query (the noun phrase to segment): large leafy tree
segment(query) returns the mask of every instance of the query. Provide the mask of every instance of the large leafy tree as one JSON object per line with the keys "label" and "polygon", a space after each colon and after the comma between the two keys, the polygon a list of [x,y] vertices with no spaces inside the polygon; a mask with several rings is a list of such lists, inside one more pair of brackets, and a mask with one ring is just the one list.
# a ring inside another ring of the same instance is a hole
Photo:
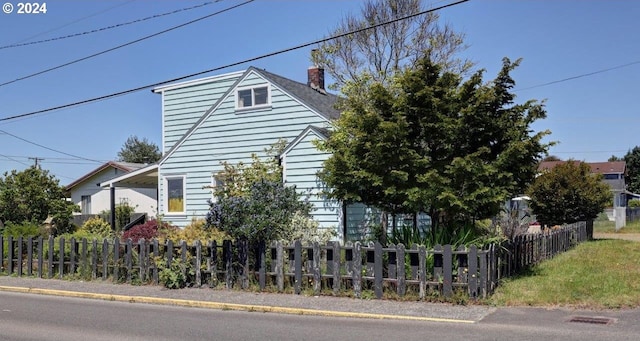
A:
{"label": "large leafy tree", "polygon": [[604,209],[606,204],[611,198],[610,188],[601,181],[602,175],[592,174],[589,166],[585,162],[570,161],[559,164],[552,169],[537,177],[527,192],[531,199],[531,207],[538,221],[549,226],[593,219]]}
{"label": "large leafy tree", "polygon": [[627,189],[634,193],[640,193],[640,146],[636,146],[627,152],[624,157],[624,161],[626,162],[626,167],[627,171],[626,178]]}
{"label": "large leafy tree", "polygon": [[[448,25],[438,23],[439,17],[437,13],[431,12],[346,36],[323,43],[312,55],[312,61],[317,65],[324,68],[335,81],[331,87],[336,90],[353,81],[359,83],[368,80],[385,84],[392,79],[398,71],[413,67],[426,53],[431,60],[444,66],[445,69],[457,72],[466,70],[471,66],[471,62],[456,57],[456,54],[466,48],[463,34],[454,32]],[[332,36],[361,29],[366,27],[417,14],[424,10],[421,0],[369,0],[364,3],[359,15],[349,14],[331,31]]]}
{"label": "large leafy tree", "polygon": [[363,94],[358,88],[356,96],[350,96],[350,87],[346,87],[345,111],[337,121],[334,133],[325,142],[319,142],[319,148],[333,154],[325,163],[320,176],[330,189],[329,195],[336,199],[363,203],[393,213],[427,212],[432,218],[434,234],[440,224],[448,228],[444,231],[454,232],[462,225],[497,214],[508,195],[522,193],[534,177],[537,163],[549,147],[540,141],[549,131],[534,133],[529,126],[536,120],[544,118],[546,114],[542,104],[532,100],[519,104],[514,103],[515,96],[510,91],[515,83],[509,73],[519,64],[504,58],[503,66],[496,79],[486,84],[482,80],[482,71],[477,72],[464,82],[459,74],[445,71],[425,56],[415,67],[400,74],[392,84],[372,83]]}
{"label": "large leafy tree", "polygon": [[63,188],[59,184],[59,180],[46,171],[34,166],[19,172],[15,170],[5,173],[0,179],[0,220],[4,222],[9,221],[15,223],[31,222],[40,224],[49,217],[52,218],[58,233],[67,232],[71,227],[70,219],[74,210],[78,210],[78,206],[66,200]]}
{"label": "large leafy tree", "polygon": [[124,144],[118,154],[118,161],[137,163],[153,163],[159,160],[162,156],[157,145],[150,141],[146,138],[140,139],[136,136],[130,136]]}

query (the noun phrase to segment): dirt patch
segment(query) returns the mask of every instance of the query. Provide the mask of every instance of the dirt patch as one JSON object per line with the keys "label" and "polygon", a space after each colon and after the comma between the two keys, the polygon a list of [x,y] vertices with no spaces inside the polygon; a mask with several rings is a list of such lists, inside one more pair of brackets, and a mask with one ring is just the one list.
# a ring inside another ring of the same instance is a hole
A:
{"label": "dirt patch", "polygon": [[640,242],[640,233],[595,233],[594,231],[594,239],[619,239],[633,241]]}

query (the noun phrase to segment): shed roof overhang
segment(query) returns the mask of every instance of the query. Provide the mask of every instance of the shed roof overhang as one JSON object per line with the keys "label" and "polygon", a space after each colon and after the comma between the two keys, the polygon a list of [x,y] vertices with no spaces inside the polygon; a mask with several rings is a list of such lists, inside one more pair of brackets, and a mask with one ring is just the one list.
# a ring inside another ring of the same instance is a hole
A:
{"label": "shed roof overhang", "polygon": [[158,164],[152,164],[148,166],[101,183],[98,185],[101,187],[114,187],[137,188],[158,188]]}

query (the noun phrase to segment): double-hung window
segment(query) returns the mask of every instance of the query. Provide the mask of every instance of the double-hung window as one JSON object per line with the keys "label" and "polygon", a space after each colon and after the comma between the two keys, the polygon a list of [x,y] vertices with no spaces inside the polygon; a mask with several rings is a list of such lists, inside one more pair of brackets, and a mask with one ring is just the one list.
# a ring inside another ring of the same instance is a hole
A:
{"label": "double-hung window", "polygon": [[91,214],[91,196],[89,195],[82,195],[81,198],[81,214],[87,214],[85,215]]}
{"label": "double-hung window", "polygon": [[243,109],[249,109],[253,108],[266,107],[270,105],[270,89],[268,85],[263,85],[254,87],[246,88],[239,88],[236,93],[236,109],[242,110]]}

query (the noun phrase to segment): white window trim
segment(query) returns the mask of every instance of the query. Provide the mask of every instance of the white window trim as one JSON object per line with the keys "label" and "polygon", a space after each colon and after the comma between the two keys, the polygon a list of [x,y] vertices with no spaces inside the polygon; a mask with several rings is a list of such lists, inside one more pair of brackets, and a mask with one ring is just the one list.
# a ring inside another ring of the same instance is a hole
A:
{"label": "white window trim", "polygon": [[[186,215],[187,192],[186,191],[186,175],[171,175],[165,176],[163,181],[164,187],[164,214],[168,216],[182,216]],[[169,193],[168,184],[169,180],[173,180],[176,179],[182,179],[183,191],[183,211],[179,212],[169,212]]]}
{"label": "white window trim", "polygon": [[[271,85],[267,83],[268,84],[263,84],[251,86],[241,87],[236,88],[235,93],[235,111],[245,111],[264,108],[268,108],[272,106],[271,97]],[[252,90],[252,103],[255,103],[255,98],[254,89],[261,88],[265,87],[267,88],[267,104],[254,105],[246,107],[239,107],[239,92],[246,90]]]}

